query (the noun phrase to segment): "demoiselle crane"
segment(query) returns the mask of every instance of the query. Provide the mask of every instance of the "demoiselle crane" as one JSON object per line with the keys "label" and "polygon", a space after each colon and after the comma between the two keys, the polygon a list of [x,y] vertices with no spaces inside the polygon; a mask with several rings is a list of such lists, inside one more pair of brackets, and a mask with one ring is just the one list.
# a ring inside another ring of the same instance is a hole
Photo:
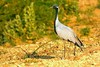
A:
{"label": "demoiselle crane", "polygon": [[[57,35],[61,38],[68,41],[73,43],[75,45],[74,54],[75,56],[75,50],[77,45],[81,50],[82,51],[84,50],[82,49],[84,45],[83,44],[80,40],[76,35],[72,29],[70,27],[66,26],[59,21],[58,17],[58,13],[59,7],[57,5],[53,5],[53,7],[55,10],[56,11],[54,23],[54,30]],[[64,59],[65,57],[65,47],[64,49]],[[64,46],[65,46],[65,45],[64,44]]]}

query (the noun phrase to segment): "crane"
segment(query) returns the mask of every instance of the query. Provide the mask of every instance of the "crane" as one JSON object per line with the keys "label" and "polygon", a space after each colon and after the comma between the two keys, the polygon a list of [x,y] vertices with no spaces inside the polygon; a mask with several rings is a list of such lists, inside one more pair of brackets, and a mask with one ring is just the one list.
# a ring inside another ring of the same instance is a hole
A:
{"label": "crane", "polygon": [[[53,5],[54,10],[55,9],[56,13],[55,13],[55,20],[54,20],[54,31],[55,31],[55,33],[61,38],[64,40],[71,42],[75,45],[74,54],[75,55],[75,50],[77,45],[81,49],[81,51],[83,51],[83,47],[84,47],[83,43],[80,40],[74,32],[70,27],[66,26],[60,22],[58,18],[58,10],[59,10],[59,7],[57,5]],[[65,47],[64,47],[64,58],[65,58]],[[65,46],[65,45],[64,45]]]}

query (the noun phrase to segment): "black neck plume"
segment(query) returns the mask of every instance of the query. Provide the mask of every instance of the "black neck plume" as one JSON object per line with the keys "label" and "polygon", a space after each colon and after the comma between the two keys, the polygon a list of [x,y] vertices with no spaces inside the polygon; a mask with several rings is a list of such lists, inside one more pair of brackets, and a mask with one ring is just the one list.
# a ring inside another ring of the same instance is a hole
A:
{"label": "black neck plume", "polygon": [[57,35],[56,28],[56,21],[58,17],[58,8],[56,8],[55,11],[56,11],[55,15],[54,26],[54,30]]}

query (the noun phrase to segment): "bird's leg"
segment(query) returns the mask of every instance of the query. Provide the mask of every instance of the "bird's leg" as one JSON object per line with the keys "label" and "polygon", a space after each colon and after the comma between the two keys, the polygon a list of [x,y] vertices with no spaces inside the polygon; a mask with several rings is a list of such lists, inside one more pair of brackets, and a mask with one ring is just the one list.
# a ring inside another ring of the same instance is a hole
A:
{"label": "bird's leg", "polygon": [[64,39],[63,42],[64,40],[63,51],[63,59],[65,59],[66,51],[65,43],[66,43]]}
{"label": "bird's leg", "polygon": [[65,42],[64,44],[64,56],[63,56],[65,60],[65,56],[66,52],[65,51],[66,51],[65,46]]}
{"label": "bird's leg", "polygon": [[83,51],[82,47],[81,49],[80,47],[81,51]]}
{"label": "bird's leg", "polygon": [[74,45],[74,53],[73,53],[75,57],[76,52],[75,54],[76,49],[76,45]]}

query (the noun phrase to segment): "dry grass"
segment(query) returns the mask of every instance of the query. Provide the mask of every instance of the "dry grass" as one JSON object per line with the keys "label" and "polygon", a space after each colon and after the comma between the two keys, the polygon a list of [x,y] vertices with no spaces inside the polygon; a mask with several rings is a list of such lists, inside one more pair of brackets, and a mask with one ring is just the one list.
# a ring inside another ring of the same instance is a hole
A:
{"label": "dry grass", "polygon": [[[73,44],[66,43],[66,57],[65,59],[62,59],[63,55],[63,50],[62,52],[63,46],[63,44],[65,44],[62,40],[55,40],[57,41],[52,41],[44,43],[39,42],[35,44],[19,45],[20,46],[5,48],[7,47],[0,47],[0,66],[3,67],[15,67],[19,66],[24,67],[33,67],[31,66],[38,67],[42,66],[45,67],[54,67],[52,66],[59,67],[65,66],[70,67],[84,67],[84,66],[86,67],[95,66],[93,67],[97,66],[99,67],[100,66],[99,62],[100,64],[100,43],[96,45],[90,46],[85,46],[85,48],[83,52],[80,52],[80,49],[78,48],[77,47],[76,56],[73,55],[73,46],[69,46]],[[44,46],[37,50],[35,55],[34,53],[33,55],[34,50],[36,50],[36,47],[37,49],[40,45],[44,45]]]}

